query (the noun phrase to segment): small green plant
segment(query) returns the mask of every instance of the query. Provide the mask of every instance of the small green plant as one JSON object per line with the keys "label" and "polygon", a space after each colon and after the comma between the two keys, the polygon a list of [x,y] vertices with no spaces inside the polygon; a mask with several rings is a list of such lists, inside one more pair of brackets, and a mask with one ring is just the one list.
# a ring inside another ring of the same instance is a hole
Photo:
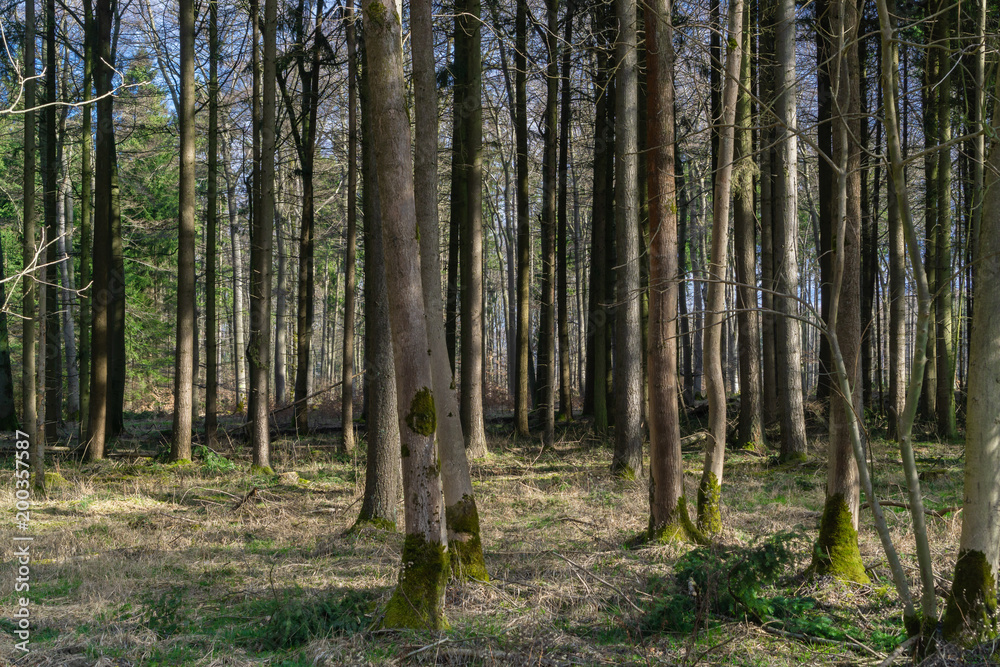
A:
{"label": "small green plant", "polygon": [[201,460],[202,467],[205,472],[217,474],[225,473],[233,471],[239,468],[237,464],[222,456],[205,446],[195,446],[195,453]]}
{"label": "small green plant", "polygon": [[149,606],[144,618],[145,624],[148,628],[162,637],[166,637],[185,633],[192,629],[194,624],[187,612],[187,607],[190,602],[187,595],[187,589],[183,586],[174,586],[165,591],[153,602]]}
{"label": "small green plant", "polygon": [[374,602],[370,594],[362,591],[339,592],[327,591],[321,593],[299,596],[289,594],[268,601],[266,605],[267,619],[263,627],[247,628],[243,638],[246,642],[260,646],[263,650],[286,650],[300,646],[315,638],[332,635],[349,635],[360,631],[369,625],[374,608]]}

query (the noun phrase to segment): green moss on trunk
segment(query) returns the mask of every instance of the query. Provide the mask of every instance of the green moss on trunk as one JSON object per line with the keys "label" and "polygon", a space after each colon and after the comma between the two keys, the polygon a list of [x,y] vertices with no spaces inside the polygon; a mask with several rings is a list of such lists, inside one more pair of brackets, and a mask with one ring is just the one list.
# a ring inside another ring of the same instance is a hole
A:
{"label": "green moss on trunk", "polygon": [[410,409],[405,418],[405,422],[411,431],[423,436],[429,436],[435,433],[436,427],[436,414],[434,400],[430,389],[424,387],[416,393],[411,401]]}
{"label": "green moss on trunk", "polygon": [[[261,466],[256,464],[252,464],[250,471],[251,476],[256,476],[260,475],[267,476],[274,476],[275,474],[273,469],[269,466]],[[187,461],[185,465],[189,465],[191,461]]]}
{"label": "green moss on trunk", "polygon": [[995,636],[997,631],[996,619],[997,605],[996,582],[990,565],[984,554],[977,550],[965,550],[960,553],[956,563],[954,579],[951,592],[949,596],[942,626],[943,637],[949,641],[976,641],[982,638]]}
{"label": "green moss on trunk", "polygon": [[397,532],[396,522],[390,520],[378,517],[367,517],[365,518],[358,518],[354,524],[344,534],[353,534],[359,532],[365,528],[368,527],[389,532]]}
{"label": "green moss on trunk", "polygon": [[449,627],[442,611],[449,566],[449,553],[443,544],[427,541],[422,535],[411,534],[406,536],[402,553],[402,567],[397,586],[386,608],[382,624],[384,628],[401,628],[431,630],[441,630]]}
{"label": "green moss on trunk", "polygon": [[853,519],[843,495],[838,493],[827,498],[821,521],[819,535],[813,551],[813,558],[810,571],[819,575],[831,575],[843,580],[859,583],[870,583],[858,547],[858,536],[853,524]]}
{"label": "green moss on trunk", "polygon": [[480,536],[480,527],[477,507],[474,497],[467,494],[458,503],[446,508],[446,520],[448,532],[451,570],[454,577],[459,580],[468,580],[489,581],[489,577],[485,564]]}
{"label": "green moss on trunk", "polygon": [[713,535],[721,532],[721,512],[720,508],[721,496],[721,487],[715,474],[710,471],[706,471],[701,480],[698,491],[697,528],[706,535]]}
{"label": "green moss on trunk", "polygon": [[710,541],[694,524],[689,517],[686,499],[683,495],[679,500],[672,517],[661,526],[654,526],[651,517],[647,535],[648,542],[664,543],[691,542],[702,545],[707,545]]}

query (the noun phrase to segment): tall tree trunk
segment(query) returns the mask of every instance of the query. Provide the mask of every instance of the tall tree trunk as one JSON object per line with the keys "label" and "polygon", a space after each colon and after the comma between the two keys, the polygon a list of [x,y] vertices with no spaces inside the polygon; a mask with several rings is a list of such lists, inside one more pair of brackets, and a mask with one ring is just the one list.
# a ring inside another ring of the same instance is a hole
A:
{"label": "tall tree trunk", "polygon": [[615,341],[616,347],[614,372],[615,412],[615,447],[611,471],[616,475],[633,478],[639,475],[642,468],[642,371],[640,343],[639,280],[639,231],[637,108],[636,0],[615,0],[619,31],[616,47],[616,132],[615,151],[616,175],[615,190],[617,275],[616,288]]}
{"label": "tall tree trunk", "polygon": [[[275,248],[277,255],[277,267],[275,293],[273,366],[274,380],[274,399],[277,405],[284,405],[288,403],[288,395],[286,377],[286,364],[288,345],[288,258],[285,245],[286,221],[282,211],[276,208],[273,212]],[[281,187],[280,177],[275,176],[275,188]],[[280,201],[281,197],[276,192],[275,201]],[[276,159],[277,164],[282,162]]]}
{"label": "tall tree trunk", "polygon": [[951,149],[948,144],[951,139],[951,83],[953,27],[955,10],[942,4],[936,32],[941,38],[941,47],[937,52],[939,78],[936,103],[938,142],[940,147],[936,156],[938,162],[936,243],[935,248],[935,317],[937,374],[936,381],[936,412],[937,432],[940,437],[950,439],[957,437],[955,397],[955,362],[953,346],[953,297],[951,260],[952,256]]}
{"label": "tall tree trunk", "polygon": [[[608,174],[610,145],[608,139],[608,114],[609,98],[607,86],[609,80],[608,53],[605,43],[602,39],[596,52],[596,73],[594,82],[596,101],[594,128],[593,195],[591,240],[587,362],[587,383],[586,394],[592,397],[592,411],[594,418],[594,430],[601,435],[608,429],[607,358],[606,352],[608,332],[607,296],[606,287],[609,278],[606,274],[608,249],[606,245],[608,203]],[[606,29],[605,10],[598,6],[594,11],[595,32],[601,35]]]}
{"label": "tall tree trunk", "polygon": [[773,193],[774,171],[774,132],[771,126],[770,112],[764,105],[775,98],[775,68],[768,58],[774,51],[774,1],[757,3],[758,19],[760,29],[756,67],[761,99],[765,102],[758,110],[756,124],[759,128],[760,163],[761,289],[762,316],[761,321],[762,345],[762,406],[765,425],[769,425],[779,421],[778,390],[779,384],[776,355],[776,323],[774,291],[775,287],[773,222],[774,218]]}
{"label": "tall tree trunk", "polygon": [[456,353],[458,349],[459,321],[462,294],[460,286],[463,240],[462,236],[467,227],[466,217],[470,210],[468,199],[469,190],[468,183],[469,161],[466,147],[467,135],[466,126],[469,120],[466,98],[469,86],[469,75],[467,71],[469,64],[470,36],[463,27],[460,16],[468,10],[464,1],[455,5],[461,9],[456,14],[454,26],[454,56],[452,65],[454,74],[453,99],[452,151],[449,235],[449,252],[447,269],[446,342],[452,372],[456,372]]}
{"label": "tall tree trunk", "polygon": [[556,244],[557,252],[557,311],[560,387],[559,413],[568,420],[572,420],[572,401],[571,360],[569,338],[567,255],[568,241],[567,237],[568,221],[567,207],[569,139],[569,130],[571,110],[572,87],[570,83],[572,32],[575,8],[575,0],[568,0],[564,24],[564,37],[561,80],[563,84],[560,115],[559,134],[558,189]]}
{"label": "tall tree trunk", "polygon": [[722,335],[725,322],[726,273],[728,261],[730,196],[732,185],[736,109],[743,50],[743,0],[733,0],[729,6],[728,33],[729,46],[725,66],[725,78],[722,96],[722,114],[718,119],[718,165],[714,178],[712,245],[705,327],[705,365],[707,394],[709,407],[709,437],[706,443],[705,463],[698,494],[698,525],[701,530],[714,534],[721,530],[720,506],[722,477],[726,440],[726,391],[722,369]]}
{"label": "tall tree trunk", "polygon": [[218,76],[217,72],[218,48],[218,0],[209,0],[209,79],[208,170],[206,213],[206,273],[205,277],[206,319],[206,381],[205,436],[207,445],[212,448],[217,440],[218,420],[218,328],[216,308],[217,271],[218,203]]}
{"label": "tall tree trunk", "polygon": [[[925,191],[925,228],[924,267],[927,277],[930,294],[935,294],[938,288],[937,275],[937,255],[936,246],[938,238],[936,228],[939,218],[938,212],[940,191],[938,187],[940,162],[933,152],[924,159]],[[940,66],[936,49],[930,49],[926,52],[924,66],[923,125],[925,150],[934,151],[938,141],[938,85],[940,81]],[[936,337],[931,335],[927,349],[927,359],[924,372],[920,408],[921,417],[929,422],[935,420],[937,413],[937,374]],[[930,321],[935,324],[937,320],[936,308],[937,301],[932,299]],[[933,42],[938,38],[937,26],[932,23],[928,39]]]}
{"label": "tall tree trunk", "polygon": [[559,78],[557,36],[558,23],[557,18],[558,0],[546,0],[547,19],[546,44],[547,61],[546,72],[546,98],[544,114],[542,185],[541,246],[540,316],[538,334],[538,381],[536,387],[536,401],[543,413],[544,435],[545,442],[554,443],[555,401],[555,362],[556,358],[555,341],[555,294],[557,174],[558,121],[558,100]]}
{"label": "tall tree trunk", "polygon": [[[80,380],[76,341],[74,297],[76,293],[73,271],[73,264],[68,250],[72,243],[73,211],[72,186],[70,176],[68,153],[63,166],[59,209],[57,213],[58,227],[58,251],[60,279],[64,288],[60,292],[60,310],[62,321],[62,335],[65,357],[67,384],[66,411],[71,421],[77,421],[80,417]],[[61,144],[65,139],[65,113],[61,123]],[[64,90],[66,87],[66,80],[64,76]]]}
{"label": "tall tree trunk", "polygon": [[180,106],[178,110],[180,130],[179,232],[178,253],[176,360],[175,364],[173,433],[171,451],[171,461],[191,461],[193,382],[194,378],[195,276],[195,98],[194,65],[195,11],[193,0],[180,0],[179,12],[181,65],[180,70]]}
{"label": "tall tree trunk", "polygon": [[383,219],[383,236],[399,408],[406,531],[399,582],[386,608],[384,626],[440,629],[444,626],[443,603],[449,561],[435,442],[436,416],[431,359],[427,356],[428,342],[425,322],[419,256],[414,252],[417,239],[409,122],[404,100],[401,25],[401,6],[395,3],[387,7],[374,0],[365,0],[363,8],[366,30],[366,58],[371,76],[372,116],[380,119],[380,132],[375,133],[374,141]]}
{"label": "tall tree trunk", "polygon": [[[432,0],[421,0],[411,4],[415,128],[414,177],[416,225],[422,231],[419,238],[421,275],[425,320],[432,367],[433,392],[438,409],[438,436],[448,541],[452,573],[459,579],[488,580],[481,544],[478,511],[466,454],[467,437],[463,434],[464,425],[459,418],[459,407],[453,388],[453,376],[447,355],[440,284],[440,244],[437,208],[437,162],[438,144],[436,71],[433,47]],[[469,69],[476,73],[480,65],[474,57]],[[469,369],[463,359],[463,377]],[[482,264],[463,261],[463,266]],[[477,139],[472,132],[470,146]],[[463,21],[465,29],[473,28]],[[476,193],[470,192],[470,201]]]}
{"label": "tall tree trunk", "polygon": [[124,427],[124,401],[126,369],[125,322],[125,281],[120,198],[119,169],[116,153],[111,176],[112,182],[110,236],[111,250],[110,260],[109,289],[110,299],[108,328],[109,359],[108,430],[108,436],[114,438],[122,434]]}
{"label": "tall tree trunk", "polygon": [[772,184],[773,207],[773,232],[776,303],[777,311],[775,349],[779,375],[779,396],[781,408],[781,457],[783,461],[805,459],[807,444],[804,421],[801,362],[800,327],[797,319],[798,307],[795,297],[798,288],[797,241],[797,175],[795,9],[793,0],[775,0],[776,68],[774,85],[777,125],[772,170],[776,177]]}
{"label": "tall tree trunk", "polygon": [[650,458],[650,514],[648,537],[652,540],[667,541],[690,536],[685,528],[690,522],[684,497],[679,420],[677,377],[677,224],[675,179],[674,66],[672,13],[671,0],[657,0],[645,8],[647,63],[647,122],[650,151],[647,156],[650,238],[650,289],[648,351]]}
{"label": "tall tree trunk", "polygon": [[[354,372],[354,357],[353,353],[354,339],[357,227],[357,63],[355,17],[353,5],[348,4],[345,8],[345,21],[347,36],[348,58],[348,170],[347,233],[345,257],[345,290],[341,409],[343,430],[342,451],[349,452],[355,448],[355,438],[353,408],[354,394],[353,376]],[[378,190],[372,185],[366,184],[366,194],[370,187],[373,195]],[[369,435],[369,448],[372,443]]]}
{"label": "tall tree trunk", "polygon": [[[14,393],[13,366],[11,358],[6,309],[0,313],[0,431],[18,431],[20,427],[16,412]],[[0,250],[0,281],[6,278],[3,254]],[[0,282],[0,303],[6,303],[6,290]]]}
{"label": "tall tree trunk", "polygon": [[[81,147],[80,262],[80,286],[85,289],[92,282],[92,192],[93,172],[91,151],[93,139],[92,130],[93,109],[89,103],[92,97],[93,79],[93,17],[92,0],[84,0],[83,6],[84,22],[84,84],[82,94],[84,104],[82,112]],[[79,309],[79,351],[78,356],[80,389],[80,441],[85,441],[89,416],[90,394],[90,309],[80,305]]]}
{"label": "tall tree trunk", "polygon": [[45,292],[45,416],[44,437],[47,442],[54,443],[60,439],[59,428],[62,418],[62,378],[60,317],[59,312],[60,288],[57,277],[59,257],[58,248],[58,212],[60,163],[58,145],[56,104],[57,96],[57,62],[55,0],[46,0],[45,18],[46,26],[46,106],[44,110],[44,125],[45,129],[43,174],[43,193],[45,228],[44,240],[47,246],[45,256],[48,266],[45,270],[47,288]]}
{"label": "tall tree trunk", "polygon": [[[834,156],[834,74],[831,70],[836,56],[832,42],[832,4],[839,0],[818,0],[815,6],[816,17],[817,81],[817,107],[818,113],[817,136],[818,150],[822,153],[817,164],[819,204],[818,211],[819,244],[817,250],[820,272],[820,316],[825,327],[830,323],[830,306],[833,296],[832,292],[834,255],[834,244],[835,190],[836,178],[835,169],[829,160]],[[831,351],[828,339],[821,335],[819,342],[819,358],[816,396],[818,400],[826,401],[830,398],[833,382],[831,378]]]}
{"label": "tall tree trunk", "polygon": [[23,426],[30,443],[31,468],[35,482],[40,489],[44,489],[44,445],[38,435],[37,395],[36,386],[36,310],[35,303],[37,296],[34,273],[36,245],[35,195],[36,161],[35,133],[36,129],[34,105],[36,97],[35,60],[35,0],[25,0],[25,35],[23,68],[25,79],[24,89],[25,103],[23,138],[24,161],[22,178],[23,226],[22,266],[25,272],[22,281],[22,360],[21,391]]}
{"label": "tall tree trunk", "polygon": [[467,64],[461,69],[465,76],[465,87],[462,107],[455,112],[464,116],[462,123],[463,136],[462,145],[466,210],[462,216],[460,273],[461,289],[461,422],[469,457],[480,458],[487,454],[483,407],[484,373],[483,325],[483,275],[482,186],[482,94],[481,5],[479,0],[465,0],[465,10],[457,19],[456,34],[461,33],[465,47],[463,54]]}
{"label": "tall tree trunk", "polygon": [[740,345],[739,362],[740,408],[737,446],[765,453],[762,407],[761,386],[760,326],[756,283],[757,270],[756,253],[756,222],[754,194],[753,132],[751,114],[751,43],[749,25],[750,7],[747,3],[744,7],[744,24],[739,92],[736,113],[736,133],[734,151],[735,164],[733,178],[734,202],[734,251],[737,321]]}
{"label": "tall tree trunk", "polygon": [[860,486],[858,469],[853,452],[851,424],[862,413],[861,358],[862,335],[861,322],[861,197],[859,69],[857,42],[859,24],[857,6],[852,0],[831,0],[822,5],[828,16],[822,36],[831,58],[826,61],[836,110],[832,115],[831,158],[837,166],[835,187],[830,189],[835,201],[828,207],[832,221],[844,221],[831,230],[838,238],[830,268],[841,276],[832,282],[833,289],[839,286],[839,295],[831,299],[828,325],[836,328],[836,336],[852,395],[846,396],[835,386],[831,386],[830,437],[828,451],[826,500],[813,560],[814,572],[862,583],[868,582],[857,541]]}
{"label": "tall tree trunk", "polygon": [[[271,308],[271,281],[272,241],[274,229],[275,144],[276,122],[275,105],[277,0],[264,0],[262,90],[260,123],[255,132],[261,143],[261,158],[259,162],[259,202],[255,208],[251,239],[250,331],[248,348],[250,360],[250,422],[252,453],[252,470],[270,472],[269,391]],[[255,24],[257,19],[255,1],[251,10]]]}
{"label": "tall tree trunk", "polygon": [[531,363],[530,346],[531,268],[530,264],[531,242],[531,232],[529,204],[527,105],[526,86],[527,60],[527,0],[517,0],[515,23],[516,39],[514,60],[515,64],[515,133],[517,172],[517,311],[516,350],[517,357],[515,405],[516,429],[519,436],[526,437],[530,434],[528,419],[532,401],[530,387]]}
{"label": "tall tree trunk", "polygon": [[[366,66],[361,74],[361,101],[363,197],[363,236],[365,260],[364,264],[365,358],[366,395],[370,410],[367,422],[367,460],[364,498],[357,524],[368,522],[396,529],[401,488],[400,465],[400,438],[393,350],[383,244],[378,182],[372,132],[373,121],[370,107],[369,74]],[[353,22],[353,7],[345,19]],[[355,58],[353,68],[356,74],[357,62]],[[349,353],[353,355],[353,342]]]}
{"label": "tall tree trunk", "polygon": [[223,166],[226,183],[227,213],[228,211],[233,273],[233,355],[236,396],[236,411],[245,414],[247,393],[245,332],[244,325],[244,290],[243,286],[244,266],[241,228],[238,221],[238,205],[236,201],[236,181],[232,172],[231,157],[228,146],[228,131],[227,141],[223,142],[226,159]]}
{"label": "tall tree trunk", "polygon": [[[86,458],[91,461],[104,458],[107,430],[109,363],[109,286],[111,255],[111,226],[113,183],[113,169],[103,168],[97,170],[95,176],[94,238],[93,257],[92,318],[90,400],[87,437]],[[96,0],[96,33],[92,39],[95,87],[97,101],[97,124],[95,158],[96,164],[113,165],[116,159],[112,88],[113,60],[111,46],[111,30],[113,18],[113,0]]]}

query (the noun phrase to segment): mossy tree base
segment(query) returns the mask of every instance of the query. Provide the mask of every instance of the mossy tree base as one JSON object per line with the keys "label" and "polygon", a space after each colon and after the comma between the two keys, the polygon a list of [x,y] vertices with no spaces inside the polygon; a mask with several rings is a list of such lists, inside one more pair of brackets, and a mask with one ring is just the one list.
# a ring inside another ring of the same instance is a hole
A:
{"label": "mossy tree base", "polygon": [[489,581],[489,577],[485,564],[480,536],[480,526],[477,506],[473,495],[464,495],[462,500],[446,509],[446,518],[452,575],[458,580],[463,581],[468,580]]}
{"label": "mossy tree base", "polygon": [[[250,470],[251,476],[257,476],[261,475],[266,476],[274,476],[275,474],[274,470],[269,466],[261,466],[256,464],[252,464]],[[190,461],[187,462],[190,464]]]}
{"label": "mossy tree base", "polygon": [[706,535],[714,535],[720,533],[722,527],[720,506],[721,502],[721,487],[715,474],[710,471],[706,471],[701,480],[698,491],[697,527],[700,532]]}
{"label": "mossy tree base", "polygon": [[997,632],[997,598],[995,578],[985,554],[977,550],[966,550],[961,552],[956,563],[954,579],[942,624],[942,632],[944,640],[969,643],[996,636]]}
{"label": "mossy tree base", "polygon": [[849,508],[842,494],[835,494],[827,498],[821,521],[819,536],[815,545],[810,572],[817,575],[830,575],[845,581],[866,584],[870,583],[858,547],[858,537]]}
{"label": "mossy tree base", "polygon": [[402,568],[397,586],[387,605],[382,624],[383,628],[430,630],[442,630],[448,627],[443,611],[444,594],[449,570],[449,553],[443,544],[426,541],[421,534],[406,535],[402,553]]}
{"label": "mossy tree base", "polygon": [[689,517],[686,498],[682,496],[679,500],[672,517],[662,525],[654,526],[651,519],[646,535],[647,541],[651,543],[667,544],[691,542],[701,545],[706,545],[710,543],[710,539],[696,527]]}
{"label": "mossy tree base", "polygon": [[779,458],[779,463],[793,465],[805,462],[808,460],[808,455],[804,452],[788,452],[780,454]]}
{"label": "mossy tree base", "polygon": [[396,522],[390,520],[378,517],[370,517],[360,518],[344,533],[348,535],[356,533],[366,528],[371,528],[388,532],[397,532]]}

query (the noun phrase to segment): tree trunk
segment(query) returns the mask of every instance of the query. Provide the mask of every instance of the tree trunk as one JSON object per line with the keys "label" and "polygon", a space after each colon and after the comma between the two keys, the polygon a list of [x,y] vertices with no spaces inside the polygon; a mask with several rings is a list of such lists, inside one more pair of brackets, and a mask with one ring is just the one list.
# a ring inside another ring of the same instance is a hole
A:
{"label": "tree trunk", "polygon": [[236,182],[232,172],[227,131],[227,141],[223,141],[226,158],[223,166],[226,182],[227,212],[228,210],[233,272],[232,288],[233,292],[233,355],[236,396],[235,408],[238,413],[244,414],[246,410],[246,367],[246,356],[244,318],[244,290],[243,286],[244,266],[242,240],[238,218],[238,205],[236,201]]}
{"label": "tree trunk", "polygon": [[645,8],[647,63],[647,123],[650,151],[647,158],[650,236],[650,285],[648,355],[650,455],[650,515],[648,536],[651,540],[666,541],[690,537],[685,526],[690,523],[684,498],[677,386],[677,224],[675,178],[675,146],[672,6],[670,0],[657,0]]}
{"label": "tree trunk", "polygon": [[209,92],[208,153],[208,174],[206,212],[206,273],[205,277],[206,319],[206,375],[205,440],[208,447],[213,447],[217,441],[218,419],[218,326],[216,309],[217,291],[218,187],[218,76],[217,72],[218,48],[218,2],[209,2]]}
{"label": "tree trunk", "polygon": [[[380,211],[378,181],[373,143],[368,70],[364,67],[361,79],[363,201],[363,211],[365,259],[364,267],[365,279],[364,301],[365,321],[365,354],[364,365],[367,382],[366,394],[370,409],[367,425],[367,454],[365,492],[361,510],[356,525],[368,522],[395,530],[397,526],[397,510],[401,489],[400,466],[400,437],[392,340]],[[351,13],[344,18],[353,21],[353,7]],[[353,342],[350,352],[353,356]]]}
{"label": "tree trunk", "polygon": [[572,420],[572,397],[571,362],[569,334],[567,255],[568,241],[567,237],[568,221],[567,207],[569,138],[572,90],[570,79],[572,33],[575,5],[573,0],[569,0],[564,21],[564,36],[561,80],[563,84],[561,103],[559,130],[558,187],[556,244],[557,252],[557,315],[560,383],[559,413],[564,419]]}
{"label": "tree trunk", "polygon": [[[0,312],[0,431],[18,431],[20,427],[16,412],[14,394],[13,367],[11,359],[6,309]],[[6,278],[3,253],[0,251],[0,281]],[[6,290],[1,281],[0,284],[0,303],[6,303]]]}
{"label": "tree trunk", "polygon": [[[265,0],[263,36],[261,121],[255,132],[261,143],[261,158],[258,164],[260,189],[259,202],[255,208],[251,239],[251,282],[250,299],[251,319],[248,349],[250,360],[250,422],[252,453],[252,471],[271,472],[269,418],[270,401],[268,377],[271,365],[270,320],[272,241],[274,229],[275,106],[277,0]],[[256,23],[256,2],[250,9]]]}
{"label": "tree trunk", "polygon": [[729,9],[728,32],[729,46],[727,53],[721,115],[718,119],[718,166],[714,178],[712,245],[705,327],[705,366],[707,395],[709,407],[709,437],[705,443],[706,453],[704,467],[698,493],[698,528],[713,535],[721,530],[720,506],[722,477],[726,442],[726,391],[723,374],[722,355],[722,335],[725,322],[725,311],[727,256],[729,240],[729,213],[732,179],[735,131],[734,127],[743,50],[743,0],[732,0]]}
{"label": "tree trunk", "polygon": [[841,174],[831,169],[837,180],[829,193],[834,199],[827,208],[832,221],[844,221],[830,231],[841,237],[832,249],[835,253],[830,269],[840,273],[840,280],[833,280],[831,287],[839,286],[839,295],[831,295],[828,326],[836,326],[836,336],[852,395],[847,397],[835,386],[831,386],[830,435],[828,450],[826,500],[813,560],[814,571],[818,574],[829,574],[845,580],[863,583],[869,582],[858,548],[857,535],[860,489],[858,468],[853,453],[851,423],[862,413],[861,356],[862,337],[861,318],[861,204],[859,67],[857,46],[858,16],[856,4],[848,0],[831,0],[821,5],[828,14],[822,37],[831,56],[827,66],[836,110],[832,115],[831,156]]}
{"label": "tree trunk", "polygon": [[116,154],[112,170],[111,219],[110,240],[111,246],[109,284],[109,292],[111,300],[109,307],[108,338],[109,350],[109,384],[107,426],[108,436],[112,438],[118,437],[124,430],[124,399],[126,371],[125,320],[125,280],[121,217],[119,170]]}
{"label": "tree trunk", "polygon": [[618,476],[634,478],[641,474],[642,466],[642,370],[640,344],[638,178],[636,5],[635,0],[616,0],[615,4],[620,33],[616,45],[616,136],[615,147],[616,177],[615,188],[617,276],[616,287],[615,341],[616,349],[614,370],[615,412],[615,447],[611,471]]}
{"label": "tree trunk", "polygon": [[763,102],[756,123],[759,128],[760,162],[761,290],[762,317],[761,322],[762,344],[762,406],[765,425],[769,425],[779,421],[778,391],[779,381],[777,371],[776,348],[775,284],[774,257],[774,218],[773,195],[774,171],[774,132],[771,126],[770,111],[765,111],[765,104],[775,99],[775,68],[767,58],[774,52],[774,2],[759,2],[758,6],[760,29],[757,64],[757,76]]}
{"label": "tree trunk", "polygon": [[45,228],[44,238],[46,245],[45,260],[48,265],[44,272],[47,288],[45,292],[45,400],[44,437],[47,442],[54,443],[60,439],[59,427],[62,420],[62,379],[60,317],[59,312],[60,288],[57,277],[59,257],[57,240],[59,235],[58,224],[59,177],[60,167],[56,114],[57,86],[55,0],[46,0],[45,20],[46,24],[46,106],[44,110],[44,126],[45,130],[43,172],[43,193]]}
{"label": "tree trunk", "polygon": [[[467,439],[463,433],[464,425],[459,418],[459,407],[453,388],[453,376],[447,355],[440,285],[440,245],[437,209],[437,152],[438,145],[436,71],[433,47],[432,0],[421,0],[411,4],[415,125],[415,150],[414,175],[416,223],[421,232],[419,241],[422,289],[433,384],[432,388],[438,408],[438,439],[451,569],[456,578],[488,580],[481,544],[478,512],[466,454]],[[478,62],[472,62],[469,71],[478,71]],[[463,376],[468,370],[463,360]]]}
{"label": "tree trunk", "polygon": [[735,267],[737,323],[740,343],[739,362],[740,408],[737,445],[741,448],[747,448],[763,454],[765,450],[761,393],[760,325],[756,284],[757,269],[756,254],[756,224],[754,202],[753,132],[751,114],[751,43],[749,25],[749,3],[744,8],[744,24],[740,78],[741,83],[736,112],[735,164],[733,177],[734,201],[734,259]]}
{"label": "tree trunk", "polygon": [[[93,262],[91,362],[89,415],[87,437],[86,458],[91,461],[104,459],[107,430],[109,363],[109,287],[111,252],[111,225],[113,178],[113,169],[103,168],[95,172],[95,187]],[[97,164],[114,165],[116,158],[112,89],[113,59],[111,51],[111,30],[113,18],[112,0],[96,0],[96,35],[92,43],[94,68],[95,90],[97,100],[97,124],[95,158]],[[41,462],[41,457],[32,457],[33,464]]]}
{"label": "tree trunk", "polygon": [[[93,109],[89,103],[92,97],[93,79],[93,19],[92,0],[84,0],[83,6],[84,22],[84,75],[81,141],[80,268],[80,286],[85,289],[92,282],[92,192],[93,172],[91,151],[93,139],[92,126]],[[85,441],[89,416],[91,351],[90,346],[90,309],[80,305],[79,310],[79,340],[78,355],[80,391],[80,441]]]}
{"label": "tree trunk", "polygon": [[517,434],[522,437],[530,435],[528,418],[532,405],[530,386],[531,363],[530,346],[531,272],[530,260],[531,248],[531,232],[529,202],[527,106],[526,85],[527,59],[527,0],[517,0],[516,16],[515,73],[515,136],[517,160],[517,312],[516,349],[517,359],[515,405]]}
{"label": "tree trunk", "polygon": [[[286,364],[288,344],[288,325],[287,321],[288,301],[288,261],[285,243],[285,218],[281,210],[273,210],[275,247],[277,255],[277,269],[275,291],[274,337],[273,360],[274,384],[274,400],[279,406],[289,403],[286,378]],[[281,187],[281,182],[276,175],[276,188]],[[274,197],[276,202],[282,199],[277,192]],[[281,160],[275,160],[279,165]]]}
{"label": "tree trunk", "polygon": [[797,319],[798,307],[795,297],[798,288],[797,243],[797,164],[795,44],[795,8],[792,0],[775,0],[776,47],[775,104],[777,123],[772,171],[776,176],[772,186],[773,206],[773,232],[775,279],[775,305],[777,311],[775,349],[779,376],[779,395],[781,410],[781,461],[805,459],[807,443],[804,420],[801,368],[800,327]]}
{"label": "tree trunk", "polygon": [[380,130],[374,138],[383,221],[383,236],[399,408],[406,528],[399,582],[388,604],[383,622],[386,627],[441,629],[444,625],[443,604],[449,560],[442,513],[442,496],[435,443],[436,413],[433,385],[422,294],[419,255],[415,252],[417,239],[409,122],[404,100],[400,4],[386,6],[375,0],[365,0],[366,54],[371,79],[372,115],[380,120]]}
{"label": "tree trunk", "polygon": [[[69,172],[68,156],[63,166],[62,185],[60,193],[60,202],[58,216],[58,250],[60,278],[64,289],[60,291],[60,309],[62,321],[62,337],[65,350],[67,385],[66,411],[71,421],[78,421],[80,417],[80,385],[79,366],[76,342],[74,297],[76,293],[73,271],[73,264],[68,250],[72,243],[73,210],[72,187]],[[65,138],[65,114],[63,116],[61,137]]]}
{"label": "tree trunk", "polygon": [[[354,358],[353,353],[354,339],[357,228],[357,64],[355,19],[354,8],[347,4],[344,15],[347,35],[348,59],[348,171],[347,220],[345,262],[345,290],[342,382],[342,400],[341,404],[343,432],[342,451],[351,452],[355,447],[355,437],[353,407],[354,397]],[[366,192],[371,188],[373,194],[378,191],[373,185],[366,185]],[[369,435],[369,452],[371,452],[372,439]],[[395,522],[395,507],[391,514]]]}
{"label": "tree trunk", "polygon": [[36,161],[35,134],[36,130],[34,103],[36,96],[35,59],[35,0],[25,0],[25,37],[23,70],[25,79],[24,89],[25,103],[23,138],[24,161],[22,179],[23,227],[22,265],[25,273],[22,282],[22,360],[21,391],[23,426],[30,443],[31,469],[34,474],[35,483],[44,490],[44,447],[38,435],[38,426],[36,380],[36,314],[35,301],[37,297],[34,272],[36,245],[35,195]]}
{"label": "tree trunk", "polygon": [[192,409],[194,374],[195,280],[195,96],[194,67],[195,11],[193,0],[181,0],[179,8],[181,65],[179,122],[180,130],[179,236],[178,257],[176,362],[175,360],[173,433],[171,453],[171,461],[191,461]]}
{"label": "tree trunk", "polygon": [[[460,273],[461,287],[461,422],[469,457],[482,458],[487,454],[483,407],[484,372],[483,327],[483,274],[482,187],[482,94],[481,5],[479,0],[466,0],[464,12],[457,18],[456,34],[461,34],[464,47],[465,66],[459,70],[466,76],[462,108],[456,108],[456,115],[462,115],[462,153],[464,157],[462,185],[467,189],[464,200],[466,208],[462,216]],[[432,108],[437,109],[436,100]]]}

